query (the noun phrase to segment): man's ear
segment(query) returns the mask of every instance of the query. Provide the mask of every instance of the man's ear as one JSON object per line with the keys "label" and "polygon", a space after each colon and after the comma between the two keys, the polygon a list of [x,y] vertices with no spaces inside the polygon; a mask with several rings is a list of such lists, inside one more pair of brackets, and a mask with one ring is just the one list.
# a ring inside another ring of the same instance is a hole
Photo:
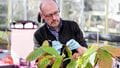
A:
{"label": "man's ear", "polygon": [[38,14],[40,15],[42,19],[44,19],[44,15],[41,13]]}
{"label": "man's ear", "polygon": [[41,16],[39,11],[37,18],[37,19],[40,24],[41,20]]}
{"label": "man's ear", "polygon": [[39,12],[38,17],[38,22],[42,22],[40,21],[45,22],[44,17],[44,15]]}

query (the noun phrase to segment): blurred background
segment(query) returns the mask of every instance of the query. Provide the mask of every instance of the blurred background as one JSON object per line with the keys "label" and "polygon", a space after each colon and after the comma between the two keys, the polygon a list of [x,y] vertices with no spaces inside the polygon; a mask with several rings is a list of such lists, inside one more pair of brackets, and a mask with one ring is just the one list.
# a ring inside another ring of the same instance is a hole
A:
{"label": "blurred background", "polygon": [[[61,18],[68,20],[73,20],[77,22],[79,26],[82,30],[84,32],[84,36],[86,40],[88,45],[90,45],[94,43],[96,44],[103,45],[111,45],[115,46],[120,47],[120,43],[119,45],[120,39],[120,0],[56,0],[60,8],[60,14]],[[32,38],[34,31],[42,25],[42,20],[39,20],[38,22],[38,17],[40,0],[0,0],[0,49],[11,50],[9,51],[16,49],[13,47],[23,45],[24,46],[29,46],[31,45],[31,49],[33,47],[33,43],[29,44],[27,43],[32,42],[33,39]],[[18,38],[21,37],[25,37],[29,38],[32,40],[27,40],[23,41],[22,42],[23,38],[21,39]],[[28,33],[31,34],[29,35],[31,36],[27,37]],[[20,44],[20,43],[24,43],[25,44]],[[31,30],[31,33],[29,33],[30,32]],[[25,33],[26,31],[27,33]],[[17,48],[19,47],[15,47]]]}

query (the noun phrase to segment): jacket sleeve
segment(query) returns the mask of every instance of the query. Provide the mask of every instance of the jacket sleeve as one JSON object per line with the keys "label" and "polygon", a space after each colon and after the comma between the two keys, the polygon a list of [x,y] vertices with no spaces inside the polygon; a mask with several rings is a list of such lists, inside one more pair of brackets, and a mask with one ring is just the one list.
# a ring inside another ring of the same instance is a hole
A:
{"label": "jacket sleeve", "polygon": [[41,46],[43,42],[42,32],[41,34],[40,30],[37,30],[34,34],[33,40],[34,42],[34,48],[37,48]]}
{"label": "jacket sleeve", "polygon": [[83,33],[76,22],[73,23],[74,27],[73,25],[73,30],[75,35],[75,39],[78,43],[79,42],[80,45],[87,48],[87,45],[85,40],[83,36]]}
{"label": "jacket sleeve", "polygon": [[38,49],[36,48],[40,47],[40,45],[34,36],[33,40],[34,44],[34,49]]}

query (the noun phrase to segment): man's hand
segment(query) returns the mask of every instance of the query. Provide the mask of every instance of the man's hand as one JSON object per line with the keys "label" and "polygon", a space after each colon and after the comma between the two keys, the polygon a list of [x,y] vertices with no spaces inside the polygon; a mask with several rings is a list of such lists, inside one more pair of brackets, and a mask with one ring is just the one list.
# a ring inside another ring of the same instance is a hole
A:
{"label": "man's hand", "polygon": [[81,55],[80,56],[84,54],[86,52],[87,48],[81,46],[80,48],[77,48],[77,52]]}
{"label": "man's hand", "polygon": [[69,40],[66,44],[70,49],[70,50],[74,50],[75,49],[80,48],[80,44],[78,42],[73,39]]}
{"label": "man's hand", "polygon": [[52,47],[60,54],[62,46],[64,46],[58,41],[52,41]]}
{"label": "man's hand", "polygon": [[71,49],[69,50],[73,50],[76,49],[78,51],[71,56],[73,57],[71,58],[76,59],[80,56],[84,54],[87,49],[84,47],[80,46],[80,44],[76,41],[73,39],[72,39],[68,41],[66,45]]}
{"label": "man's hand", "polygon": [[77,60],[80,55],[79,53],[74,53],[72,56],[73,59]]}
{"label": "man's hand", "polygon": [[81,47],[76,49],[77,51],[77,53],[74,53],[72,56],[73,59],[78,59],[79,56],[81,56],[86,52],[87,48],[81,46]]}

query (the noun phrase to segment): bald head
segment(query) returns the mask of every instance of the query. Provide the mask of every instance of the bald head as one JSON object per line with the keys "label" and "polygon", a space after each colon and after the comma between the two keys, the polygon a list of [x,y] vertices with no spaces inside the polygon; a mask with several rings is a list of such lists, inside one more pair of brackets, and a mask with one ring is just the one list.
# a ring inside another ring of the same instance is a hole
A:
{"label": "bald head", "polygon": [[45,11],[43,10],[47,11],[51,10],[48,8],[53,8],[51,7],[59,9],[57,4],[55,0],[42,0],[40,6],[40,11],[43,12]]}

